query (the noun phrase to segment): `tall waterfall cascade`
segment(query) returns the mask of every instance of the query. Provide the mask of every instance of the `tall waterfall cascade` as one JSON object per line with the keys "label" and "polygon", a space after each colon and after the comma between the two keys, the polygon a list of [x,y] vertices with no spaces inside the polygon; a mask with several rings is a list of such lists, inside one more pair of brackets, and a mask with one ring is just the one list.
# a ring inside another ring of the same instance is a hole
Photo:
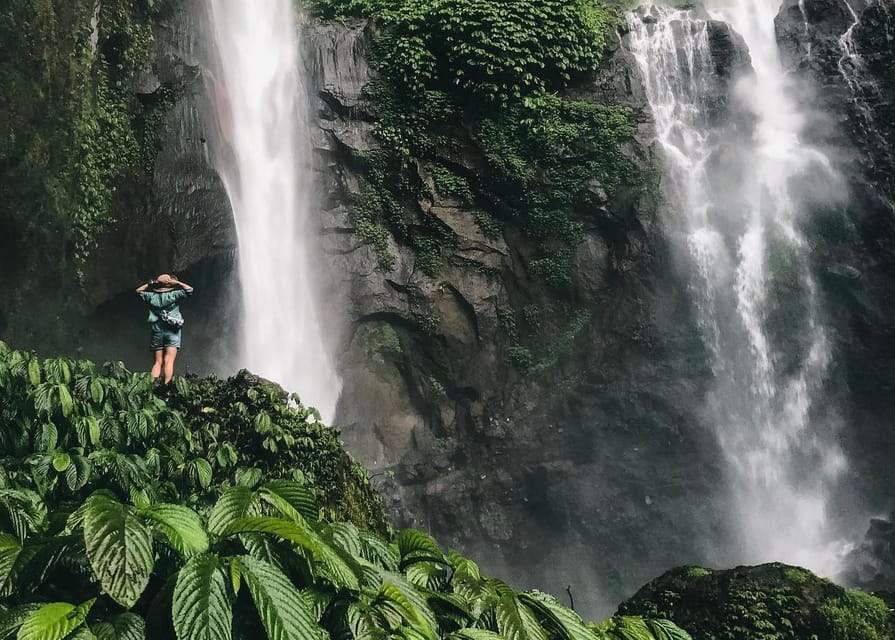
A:
{"label": "tall waterfall cascade", "polygon": [[[779,58],[774,26],[780,0],[732,0],[713,11],[652,6],[628,14],[629,46],[638,63],[655,120],[657,139],[665,153],[665,228],[682,265],[713,375],[701,417],[714,432],[725,459],[733,541],[725,559],[750,564],[774,560],[798,564],[828,575],[836,574],[842,547],[833,531],[832,495],[847,464],[836,442],[836,408],[828,406],[824,387],[832,360],[819,292],[809,264],[809,245],[801,230],[810,210],[796,184],[804,178],[834,183],[837,177],[828,158],[803,142],[805,122]],[[718,80],[709,31],[726,22],[748,51],[752,69],[735,80],[725,118],[717,118],[712,87]]]}
{"label": "tall waterfall cascade", "polygon": [[214,162],[230,198],[238,236],[238,266],[243,307],[239,364],[298,393],[305,404],[317,407],[326,421],[333,417],[341,386],[326,340],[324,319],[318,302],[313,271],[313,229],[309,222],[314,212],[311,191],[311,152],[308,116],[309,104],[301,70],[298,21],[292,0],[204,0],[215,51],[205,75],[218,130],[214,146]]}

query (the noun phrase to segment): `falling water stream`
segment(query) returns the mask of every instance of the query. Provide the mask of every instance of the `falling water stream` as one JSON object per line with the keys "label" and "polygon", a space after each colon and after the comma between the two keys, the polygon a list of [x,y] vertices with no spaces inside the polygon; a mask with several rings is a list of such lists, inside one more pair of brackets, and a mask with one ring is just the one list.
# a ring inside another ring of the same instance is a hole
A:
{"label": "falling water stream", "polygon": [[243,304],[240,364],[298,394],[306,404],[318,407],[324,419],[332,419],[340,391],[340,382],[327,348],[321,314],[314,288],[311,216],[312,209],[308,101],[301,74],[298,24],[292,0],[205,0],[215,52],[206,74],[217,124],[213,158],[231,201],[239,242],[238,264]]}
{"label": "falling water stream", "polygon": [[[778,54],[774,24],[780,0],[732,0],[710,16],[699,10],[651,7],[629,14],[630,47],[640,66],[665,158],[666,224],[672,244],[679,250],[713,375],[702,418],[714,431],[725,458],[734,546],[725,553],[729,560],[750,563],[778,560],[799,564],[829,575],[836,572],[840,547],[831,531],[831,494],[846,464],[835,440],[835,412],[825,403],[823,388],[832,361],[817,287],[810,269],[808,244],[801,230],[807,207],[794,185],[812,175],[830,183],[836,178],[828,158],[802,141],[805,119],[794,100]],[[712,86],[719,81],[710,43],[711,19],[725,20],[741,35],[748,49],[754,74],[744,74],[736,84],[724,123],[712,118]]]}

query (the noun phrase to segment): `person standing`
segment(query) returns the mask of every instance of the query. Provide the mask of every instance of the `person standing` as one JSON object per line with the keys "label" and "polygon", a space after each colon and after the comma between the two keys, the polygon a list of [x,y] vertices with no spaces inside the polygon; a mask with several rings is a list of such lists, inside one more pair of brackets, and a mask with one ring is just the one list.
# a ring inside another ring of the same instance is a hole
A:
{"label": "person standing", "polygon": [[193,293],[193,288],[170,274],[163,274],[135,289],[140,298],[149,305],[148,321],[150,325],[150,348],[154,357],[151,374],[156,381],[163,375],[163,384],[168,384],[173,377],[175,360],[182,345],[182,326],[184,322],[178,303]]}

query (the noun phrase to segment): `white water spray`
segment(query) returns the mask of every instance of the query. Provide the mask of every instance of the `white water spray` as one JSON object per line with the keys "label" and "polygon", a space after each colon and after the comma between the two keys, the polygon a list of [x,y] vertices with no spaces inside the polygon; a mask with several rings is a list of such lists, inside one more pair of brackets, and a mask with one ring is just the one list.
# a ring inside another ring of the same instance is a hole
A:
{"label": "white water spray", "polygon": [[311,184],[308,100],[301,76],[297,18],[291,0],[205,0],[217,62],[208,73],[209,87],[218,123],[218,138],[215,143],[215,163],[230,198],[238,233],[240,282],[244,306],[240,365],[281,384],[287,390],[297,392],[304,403],[318,408],[326,421],[332,419],[340,391],[340,382],[327,347],[312,277],[313,241]]}
{"label": "white water spray", "polygon": [[697,12],[656,6],[629,15],[630,47],[640,67],[666,159],[667,227],[687,266],[690,291],[712,367],[713,385],[706,402],[704,419],[715,431],[726,460],[733,520],[739,547],[728,560],[751,563],[775,560],[800,564],[829,575],[836,573],[841,546],[830,532],[829,496],[846,463],[834,440],[835,421],[819,401],[831,358],[815,283],[810,270],[808,245],[801,233],[802,206],[792,184],[808,174],[835,179],[829,159],[800,140],[805,121],[793,99],[778,53],[773,23],[780,0],[733,0],[714,16],[729,23],[746,40],[755,73],[740,80],[736,100],[755,125],[749,138],[709,122],[711,84],[719,82],[710,47],[708,19]]}

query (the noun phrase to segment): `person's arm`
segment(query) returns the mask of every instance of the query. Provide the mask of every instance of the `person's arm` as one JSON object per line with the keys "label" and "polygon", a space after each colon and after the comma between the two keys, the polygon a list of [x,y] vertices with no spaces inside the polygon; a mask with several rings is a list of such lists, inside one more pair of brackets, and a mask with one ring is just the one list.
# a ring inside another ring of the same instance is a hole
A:
{"label": "person's arm", "polygon": [[153,283],[154,285],[155,280],[150,280],[150,281],[143,284],[136,288],[136,293],[142,293],[148,289]]}
{"label": "person's arm", "polygon": [[180,288],[184,296],[188,296],[192,294],[193,290],[193,287],[172,277],[169,276],[163,284],[166,284],[170,286],[176,286]]}

